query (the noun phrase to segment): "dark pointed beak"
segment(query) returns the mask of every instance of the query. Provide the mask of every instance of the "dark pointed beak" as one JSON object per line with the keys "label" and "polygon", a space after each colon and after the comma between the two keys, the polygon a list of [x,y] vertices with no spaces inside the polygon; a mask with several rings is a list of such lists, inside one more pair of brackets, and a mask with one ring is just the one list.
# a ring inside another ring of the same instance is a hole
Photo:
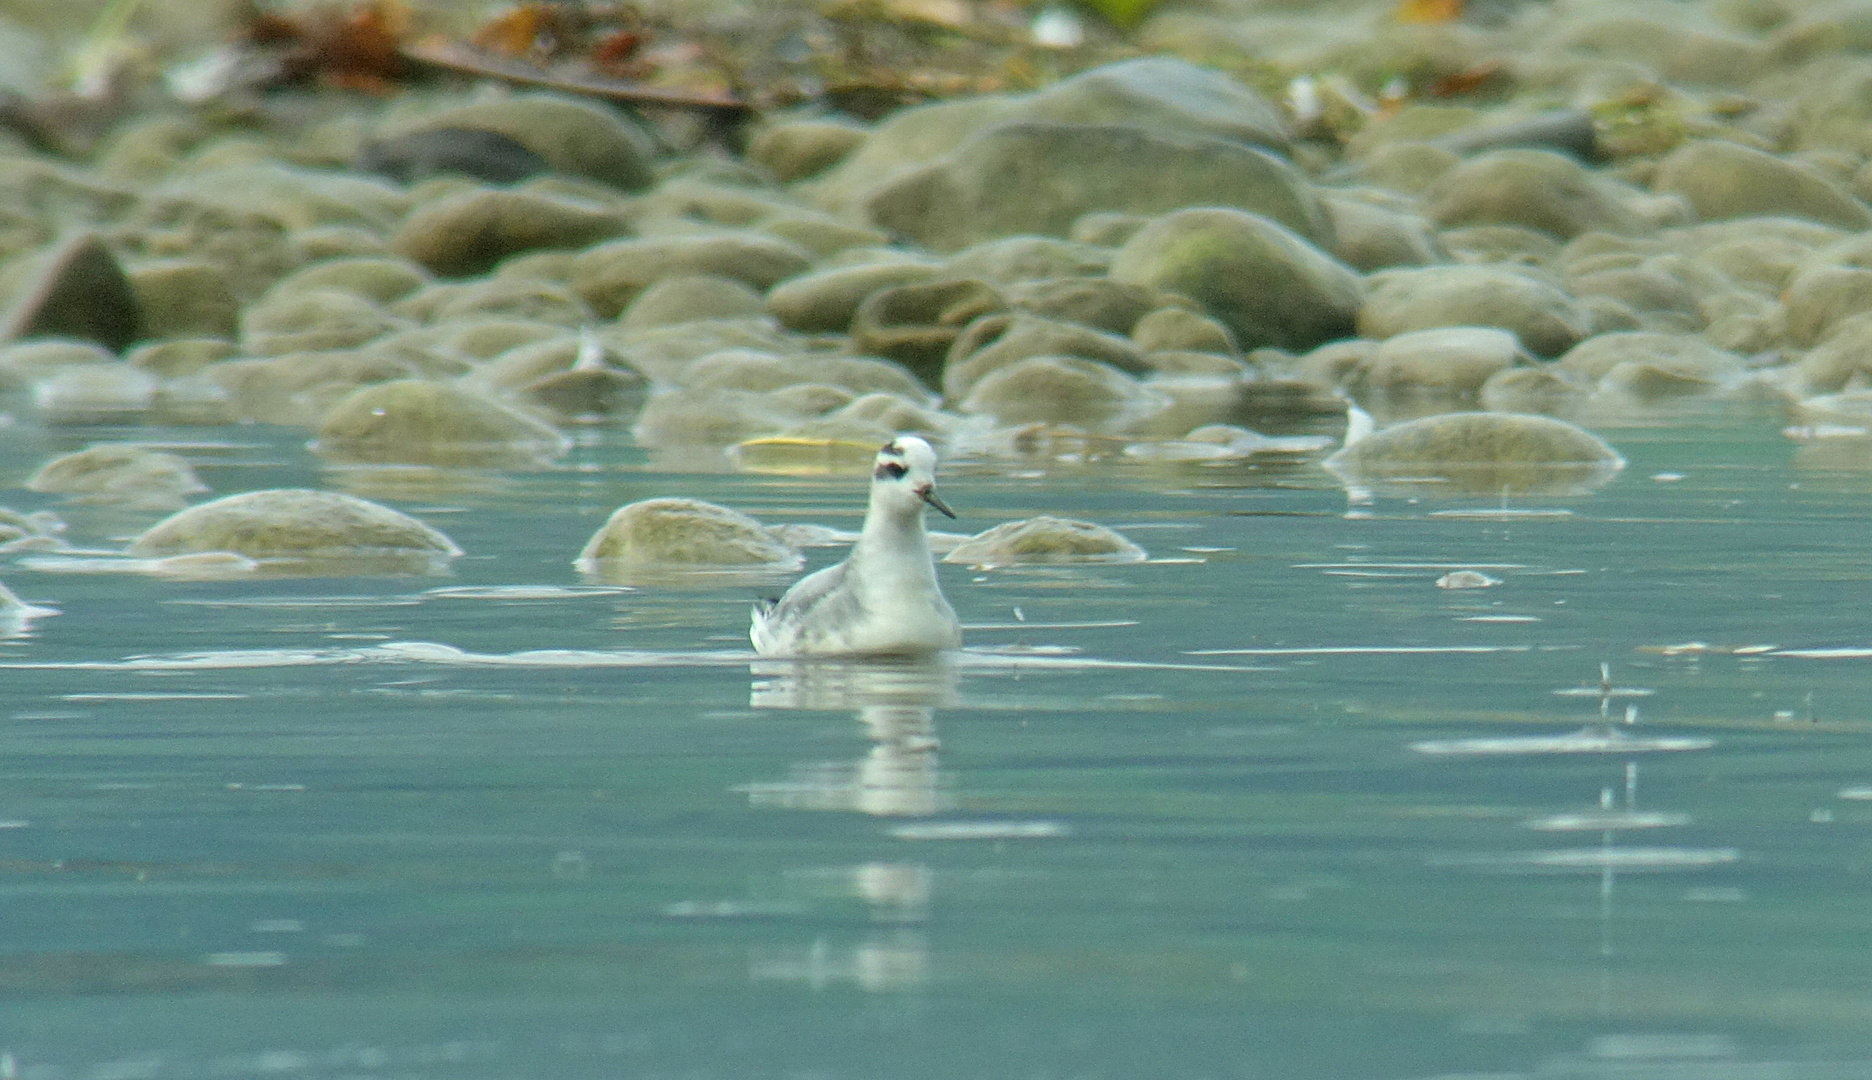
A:
{"label": "dark pointed beak", "polygon": [[935,494],[933,488],[926,487],[918,492],[923,501],[936,510],[951,519],[956,519],[957,515],[940,499]]}

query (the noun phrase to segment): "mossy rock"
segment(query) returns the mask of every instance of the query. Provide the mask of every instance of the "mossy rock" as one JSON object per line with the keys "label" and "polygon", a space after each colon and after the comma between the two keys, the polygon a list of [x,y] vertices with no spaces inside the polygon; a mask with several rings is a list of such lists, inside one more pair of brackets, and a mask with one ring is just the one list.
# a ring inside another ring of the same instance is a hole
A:
{"label": "mossy rock", "polygon": [[509,406],[455,386],[415,379],[404,379],[360,388],[340,402],[324,417],[311,448],[325,458],[354,463],[395,463],[429,465],[513,465],[544,462],[563,453],[570,444],[555,428]]}
{"label": "mossy rock", "polygon": [[1602,440],[1579,426],[1547,416],[1492,412],[1460,412],[1420,418],[1388,428],[1351,443],[1326,459],[1322,465],[1349,486],[1425,487],[1479,495],[1583,494],[1610,481],[1625,465],[1624,459]]}
{"label": "mossy rock", "polygon": [[779,540],[753,518],[732,509],[699,500],[684,498],[656,498],[632,503],[617,510],[591,538],[574,564],[585,573],[603,573],[606,567],[709,569],[713,568],[793,570],[804,563],[799,551]]}
{"label": "mossy rock", "polygon": [[943,557],[944,562],[987,567],[1027,564],[1092,563],[1132,563],[1144,561],[1149,557],[1144,549],[1112,529],[1092,523],[1043,515],[1022,521],[1003,523],[960,543]]}
{"label": "mossy rock", "polygon": [[229,552],[257,560],[311,560],[330,570],[353,566],[363,573],[390,565],[434,569],[462,552],[449,538],[412,517],[370,501],[344,494],[303,489],[276,489],[237,494],[185,509],[164,519],[137,538],[128,548],[129,555],[145,558],[212,552]]}
{"label": "mossy rock", "polygon": [[124,503],[140,507],[179,508],[185,496],[208,491],[185,460],[175,455],[130,445],[101,445],[61,456],[44,464],[27,480],[26,487],[31,491],[77,496],[76,501],[91,503]]}

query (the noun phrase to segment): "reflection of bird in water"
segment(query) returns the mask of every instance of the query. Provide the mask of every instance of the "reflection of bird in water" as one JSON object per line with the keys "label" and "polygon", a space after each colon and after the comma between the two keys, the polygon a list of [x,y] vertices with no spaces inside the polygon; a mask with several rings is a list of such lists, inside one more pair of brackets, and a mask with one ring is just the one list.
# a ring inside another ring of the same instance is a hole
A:
{"label": "reflection of bird in water", "polygon": [[956,515],[934,495],[935,451],[921,438],[903,436],[883,446],[876,458],[867,512],[861,535],[846,561],[806,576],[777,601],[756,605],[749,638],[762,656],[920,655],[961,646],[960,624],[938,585],[923,520],[926,505],[952,518]]}

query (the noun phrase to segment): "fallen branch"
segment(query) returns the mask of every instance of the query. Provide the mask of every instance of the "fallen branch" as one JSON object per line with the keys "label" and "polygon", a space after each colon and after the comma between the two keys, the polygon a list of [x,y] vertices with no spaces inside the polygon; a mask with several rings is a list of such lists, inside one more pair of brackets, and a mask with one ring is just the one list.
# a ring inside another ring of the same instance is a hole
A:
{"label": "fallen branch", "polygon": [[544,70],[525,63],[500,59],[449,41],[435,40],[404,45],[400,53],[412,62],[459,73],[645,106],[700,110],[720,116],[738,116],[755,109],[751,103],[727,94],[699,94],[654,87],[596,74],[563,74]]}

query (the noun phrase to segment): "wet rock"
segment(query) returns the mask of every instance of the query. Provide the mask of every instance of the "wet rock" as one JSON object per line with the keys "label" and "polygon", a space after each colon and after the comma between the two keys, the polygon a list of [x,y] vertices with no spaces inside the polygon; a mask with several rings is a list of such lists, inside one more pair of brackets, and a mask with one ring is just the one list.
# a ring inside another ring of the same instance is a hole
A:
{"label": "wet rock", "polygon": [[1506,268],[1494,266],[1442,266],[1416,269],[1386,271],[1373,277],[1372,287],[1357,315],[1357,331],[1365,337],[1386,338],[1405,332],[1445,326],[1492,326],[1513,332],[1528,349],[1540,356],[1557,356],[1587,336],[1592,328],[1588,313],[1556,286]]}
{"label": "wet rock", "polygon": [[560,172],[589,178],[630,191],[647,188],[653,179],[648,163],[652,155],[650,139],[637,127],[615,111],[582,99],[532,92],[499,100],[473,102],[445,108],[431,114],[392,122],[377,134],[380,140],[406,139],[420,133],[463,129],[492,132],[515,141]]}
{"label": "wet rock", "polygon": [[850,326],[853,346],[864,352],[888,358],[903,365],[929,386],[940,385],[944,362],[954,342],[966,326],[980,316],[1004,309],[1007,299],[991,285],[971,278],[945,278],[879,289],[859,304]]}
{"label": "wet rock", "polygon": [[892,238],[882,230],[843,221],[818,211],[795,208],[774,211],[754,222],[752,227],[758,231],[796,244],[821,259],[857,248],[873,248],[887,246]]}
{"label": "wet rock", "polygon": [[1777,215],[1804,217],[1852,231],[1872,229],[1872,212],[1835,182],[1803,166],[1739,144],[1702,139],[1679,148],[1660,163],[1653,184],[1655,190],[1683,195],[1704,220]]}
{"label": "wet rock", "polygon": [[374,229],[351,225],[320,225],[291,232],[284,238],[285,260],[294,266],[330,259],[389,255],[390,251],[387,238]]}
{"label": "wet rock", "polygon": [[991,128],[960,146],[954,155],[889,179],[865,200],[869,220],[937,250],[953,251],[983,240],[1019,232],[1064,236],[1078,217],[1097,211],[1162,212],[1197,204],[1237,207],[1264,215],[1311,239],[1325,239],[1329,227],[1310,185],[1296,168],[1270,153],[1220,139],[1152,132],[1121,125],[1009,124]]}
{"label": "wet rock", "polygon": [[1480,155],[1492,151],[1511,149],[1526,149],[1561,152],[1583,161],[1597,161],[1601,155],[1597,134],[1597,120],[1589,110],[1563,108],[1499,125],[1476,125],[1439,137],[1436,144],[1461,156]]}
{"label": "wet rock", "polygon": [[615,349],[626,365],[662,382],[679,382],[689,362],[704,356],[732,349],[751,349],[780,354],[797,352],[804,348],[799,338],[775,327],[772,320],[743,318],[702,320],[671,326],[627,330],[622,328],[599,331],[599,337],[608,349]]}
{"label": "wet rock", "polygon": [[624,309],[618,320],[624,327],[635,328],[680,324],[700,319],[757,316],[764,312],[764,302],[761,294],[738,280],[709,274],[686,274],[666,277],[649,286]]}
{"label": "wet rock", "polygon": [[1115,248],[1121,246],[1139,229],[1149,222],[1152,215],[1107,211],[1097,211],[1085,215],[1074,221],[1067,238],[1075,242],[1097,246]]}
{"label": "wet rock", "polygon": [[1101,275],[1108,270],[1113,254],[1109,249],[1048,236],[1014,235],[985,240],[951,256],[945,264],[950,276],[979,278],[1004,286],[1025,281]]}
{"label": "wet rock", "polygon": [[1558,416],[1569,416],[1577,413],[1586,399],[1586,392],[1574,383],[1544,366],[1527,366],[1501,370],[1488,378],[1482,385],[1477,395],[1479,404],[1485,409],[1498,412],[1529,413]]}
{"label": "wet rock", "polygon": [[1419,394],[1473,398],[1489,378],[1518,364],[1532,362],[1513,333],[1504,330],[1478,327],[1447,327],[1401,333],[1380,343],[1351,375],[1350,384],[1355,393],[1384,395]]}
{"label": "wet rock", "polygon": [[654,448],[728,447],[754,438],[778,434],[806,418],[795,408],[767,393],[734,389],[686,388],[654,395],[646,403],[632,430],[638,445]]}
{"label": "wet rock", "polygon": [[1796,401],[1791,408],[1792,417],[1803,424],[1832,426],[1847,429],[1856,429],[1856,434],[1872,433],[1872,391],[1861,386],[1839,392],[1806,398]]}
{"label": "wet rock", "polygon": [[1115,531],[1090,522],[1046,516],[998,525],[963,542],[943,556],[944,562],[983,567],[1031,564],[1093,563],[1132,563],[1145,561],[1148,557],[1144,549]]}
{"label": "wet rock", "polygon": [[1462,160],[1460,155],[1447,148],[1421,141],[1400,140],[1385,143],[1373,149],[1359,164],[1357,174],[1361,182],[1406,194],[1416,195],[1425,191]]}
{"label": "wet rock", "polygon": [[239,350],[232,342],[221,338],[206,337],[202,338],[179,338],[145,344],[133,350],[124,357],[127,363],[158,376],[168,378],[191,375],[207,365],[235,356]]}
{"label": "wet rock", "polygon": [[1273,220],[1235,209],[1194,209],[1165,214],[1134,235],[1115,257],[1111,272],[1113,279],[1193,299],[1228,326],[1243,347],[1273,346],[1301,350],[1352,332],[1365,290],[1358,274]]}
{"label": "wet rock", "polygon": [[617,510],[588,542],[574,563],[582,573],[606,576],[635,569],[707,569],[716,568],[792,570],[804,564],[800,552],[775,537],[755,519],[726,507],[688,498],[657,498],[631,503]]}
{"label": "wet rock", "polygon": [[1683,335],[1652,332],[1621,332],[1598,335],[1583,342],[1560,357],[1556,366],[1578,381],[1590,385],[1605,378],[1622,365],[1648,366],[1661,371],[1675,371],[1683,376],[1703,383],[1718,384],[1732,380],[1743,374],[1744,366],[1739,357],[1716,348],[1699,338]]}
{"label": "wet rock", "polygon": [[246,215],[269,221],[288,232],[326,225],[350,225],[385,231],[408,211],[409,196],[394,185],[372,178],[326,171],[295,168],[267,161],[198,169],[173,176],[145,195],[143,213],[164,216],[186,207],[212,208],[222,214]]}
{"label": "wet rock", "polygon": [[1435,583],[1436,587],[1443,589],[1465,589],[1488,588],[1501,584],[1501,580],[1478,571],[1460,570],[1447,573],[1439,577]]}
{"label": "wet rock", "polygon": [[1222,352],[1172,349],[1152,351],[1145,355],[1144,360],[1147,367],[1159,376],[1228,376],[1234,378],[1252,378],[1255,372],[1254,366],[1234,355]]}
{"label": "wet rock", "polygon": [[360,386],[410,377],[414,373],[407,363],[345,351],[286,354],[268,359],[234,359],[207,365],[199,372],[230,394],[230,404],[240,418],[266,423],[313,426],[329,407]]}
{"label": "wet rock", "polygon": [[1072,356],[1033,356],[990,370],[972,385],[959,407],[963,413],[992,416],[1000,425],[1009,426],[1031,423],[1068,424],[1091,430],[1115,429],[1163,403],[1135,380],[1111,365]]}
{"label": "wet rock", "polygon": [[1288,367],[1288,373],[1293,377],[1311,386],[1327,390],[1335,390],[1345,386],[1357,371],[1366,363],[1377,347],[1378,343],[1367,339],[1353,338],[1328,343],[1310,351]]}
{"label": "wet rock", "polygon": [[1079,325],[1047,319],[1021,312],[983,316],[968,325],[952,344],[942,370],[943,397],[952,402],[962,400],[987,373],[1034,356],[1071,356],[1100,362],[1139,375],[1148,370],[1137,347],[1127,339]]}
{"label": "wet rock", "polygon": [[54,339],[26,341],[0,347],[0,388],[25,387],[46,377],[63,368],[85,365],[111,365],[118,359],[100,346],[87,342]]}
{"label": "wet rock", "polygon": [[1139,286],[1101,277],[1059,277],[1017,282],[1008,288],[1007,294],[1013,306],[1047,318],[1084,325],[1115,334],[1130,334],[1133,328],[1158,302],[1156,294]]}
{"label": "wet rock", "polygon": [[1853,316],[1872,309],[1872,270],[1852,266],[1818,265],[1804,268],[1789,282],[1783,297],[1788,337],[1797,346],[1812,346],[1830,335],[1834,328]]}
{"label": "wet rock", "polygon": [[523,390],[526,400],[567,422],[619,421],[634,418],[640,414],[650,392],[649,381],[638,372],[599,364],[581,364],[567,370],[548,374],[525,385]]}
{"label": "wet rock", "polygon": [[44,377],[33,386],[33,402],[47,423],[60,424],[120,423],[131,422],[151,408],[157,385],[156,377],[125,363],[64,366]]}
{"label": "wet rock", "polygon": [[42,257],[0,320],[0,341],[29,337],[62,337],[96,342],[112,350],[121,350],[142,336],[142,314],[136,292],[112,251],[96,235],[82,234],[55,247]]}
{"label": "wet rock", "polygon": [[1219,321],[1183,307],[1161,307],[1139,318],[1129,332],[1132,340],[1145,354],[1166,351],[1186,351],[1235,355],[1239,350],[1232,333]]}
{"label": "wet rock", "polygon": [[570,446],[568,440],[551,426],[499,402],[450,385],[418,380],[397,380],[361,388],[339,402],[322,420],[310,449],[326,458],[349,463],[392,463],[430,465],[505,465],[542,463],[560,455]]}
{"label": "wet rock", "polygon": [[1650,224],[1632,209],[1603,176],[1586,170],[1575,158],[1549,151],[1519,149],[1489,152],[1458,164],[1424,192],[1428,215],[1443,227],[1483,224],[1520,225],[1566,240],[1590,230],[1618,233],[1644,232]]}
{"label": "wet rock", "polygon": [[807,269],[811,259],[806,251],[786,241],[754,233],[710,233],[612,241],[581,253],[572,263],[570,284],[602,317],[614,317],[644,289],[663,278],[679,274],[710,274],[737,280],[762,291]]}
{"label": "wet rock", "polygon": [[324,289],[271,295],[246,310],[242,315],[241,344],[249,355],[265,357],[295,352],[341,349],[363,344],[408,325],[370,301],[351,292]]}
{"label": "wet rock", "polygon": [[379,304],[391,304],[433,283],[433,278],[425,269],[413,262],[400,258],[370,255],[332,258],[320,261],[294,272],[275,284],[270,291],[277,294],[329,289],[353,293]]}
{"label": "wet rock", "polygon": [[1584,493],[1609,481],[1624,465],[1623,459],[1602,440],[1578,426],[1547,416],[1486,412],[1460,412],[1422,418],[1384,429],[1351,443],[1326,459],[1322,465],[1350,486],[1436,484],[1441,489],[1483,495]]}
{"label": "wet rock", "polygon": [[1796,399],[1836,393],[1852,385],[1872,385],[1872,313],[1862,313],[1845,319],[1833,327],[1831,333],[1796,361],[1786,374]]}
{"label": "wet rock", "polygon": [[103,445],[60,456],[40,467],[28,480],[25,487],[36,492],[73,495],[82,503],[125,504],[141,509],[179,509],[186,496],[207,491],[186,461],[178,456],[131,445]]}
{"label": "wet rock", "polygon": [[1219,71],[1169,56],[1152,56],[1106,64],[1061,80],[1032,95],[1021,106],[1021,115],[1028,119],[1077,124],[1132,124],[1149,129],[1208,135],[1286,152],[1292,139],[1278,109],[1263,96]]}
{"label": "wet rock", "polygon": [[344,494],[300,489],[275,489],[232,495],[185,509],[161,521],[138,537],[127,550],[131,556],[149,558],[225,551],[256,560],[288,560],[313,563],[317,569],[329,572],[370,572],[388,569],[435,572],[462,551],[445,535],[404,514],[372,502]]}
{"label": "wet rock", "polygon": [[457,284],[446,283],[433,286],[398,302],[392,309],[397,315],[442,324],[468,320],[502,319],[575,326],[594,321],[595,314],[572,289],[559,283],[523,277],[496,276],[492,278]]}
{"label": "wet rock", "polygon": [[1593,273],[1570,276],[1567,280],[1568,290],[1578,298],[1605,297],[1616,301],[1637,314],[1651,328],[1693,333],[1704,328],[1703,298],[1712,295],[1709,289],[1698,290],[1670,272],[1662,260],[1648,260],[1639,266],[1601,270]]}
{"label": "wet rock", "polygon": [[823,173],[853,152],[867,137],[869,130],[853,122],[836,119],[795,119],[766,126],[756,133],[748,149],[748,159],[767,168],[784,184]]}
{"label": "wet rock", "polygon": [[458,277],[486,273],[502,260],[516,254],[543,249],[581,249],[628,232],[628,223],[611,208],[594,203],[520,190],[475,189],[426,204],[405,218],[390,242],[394,251],[441,275]]}
{"label": "wet rock", "polygon": [[845,420],[870,423],[894,433],[919,434],[939,442],[961,423],[961,418],[928,407],[920,401],[888,392],[873,392],[859,396],[829,415]]}
{"label": "wet rock", "polygon": [[1426,222],[1416,215],[1396,212],[1357,198],[1327,197],[1323,201],[1332,229],[1334,240],[1330,254],[1357,270],[1369,272],[1390,267],[1421,265],[1439,261],[1439,247]]}
{"label": "wet rock", "polygon": [[1531,267],[1543,267],[1553,262],[1561,249],[1559,242],[1545,233],[1515,225],[1474,225],[1443,230],[1438,236],[1438,243],[1454,262],[1473,264],[1503,263]]}
{"label": "wet rock", "polygon": [[987,127],[1013,117],[1018,102],[1009,95],[984,95],[948,100],[899,109],[874,127],[863,143],[830,168],[803,185],[808,201],[836,215],[853,216],[861,209],[868,194],[900,171],[947,156],[969,137]]}
{"label": "wet rock", "polygon": [[232,337],[239,329],[239,305],[224,268],[213,263],[190,259],[174,259],[140,263],[127,274],[141,314],[141,337],[157,339],[199,336]]}
{"label": "wet rock", "polygon": [[861,264],[824,269],[785,280],[773,287],[766,297],[766,311],[787,328],[808,332],[843,331],[850,327],[860,303],[880,290],[927,281],[945,274],[940,266],[920,261],[904,260]]}
{"label": "wet rock", "polygon": [[525,339],[479,365],[460,380],[464,387],[481,393],[498,394],[516,391],[543,378],[571,370],[591,357],[587,355],[595,351],[597,362],[620,367],[626,366],[617,350],[598,341],[588,343],[583,335],[561,329],[551,336]]}
{"label": "wet rock", "polygon": [[666,180],[633,204],[632,213],[646,235],[690,229],[699,224],[738,228],[748,226],[776,212],[793,209],[794,203],[770,189],[735,183],[722,183],[687,175],[679,175]]}
{"label": "wet rock", "polygon": [[781,356],[746,350],[729,350],[702,358],[689,365],[682,374],[682,382],[691,388],[705,389],[782,390],[807,383],[838,387],[855,394],[886,392],[917,400],[928,399],[928,393],[917,379],[901,365],[873,358],[826,355]]}
{"label": "wet rock", "polygon": [[436,127],[366,143],[356,162],[359,170],[380,174],[407,186],[439,175],[456,175],[493,184],[515,184],[550,168],[545,159],[514,138],[493,131],[471,128]]}

